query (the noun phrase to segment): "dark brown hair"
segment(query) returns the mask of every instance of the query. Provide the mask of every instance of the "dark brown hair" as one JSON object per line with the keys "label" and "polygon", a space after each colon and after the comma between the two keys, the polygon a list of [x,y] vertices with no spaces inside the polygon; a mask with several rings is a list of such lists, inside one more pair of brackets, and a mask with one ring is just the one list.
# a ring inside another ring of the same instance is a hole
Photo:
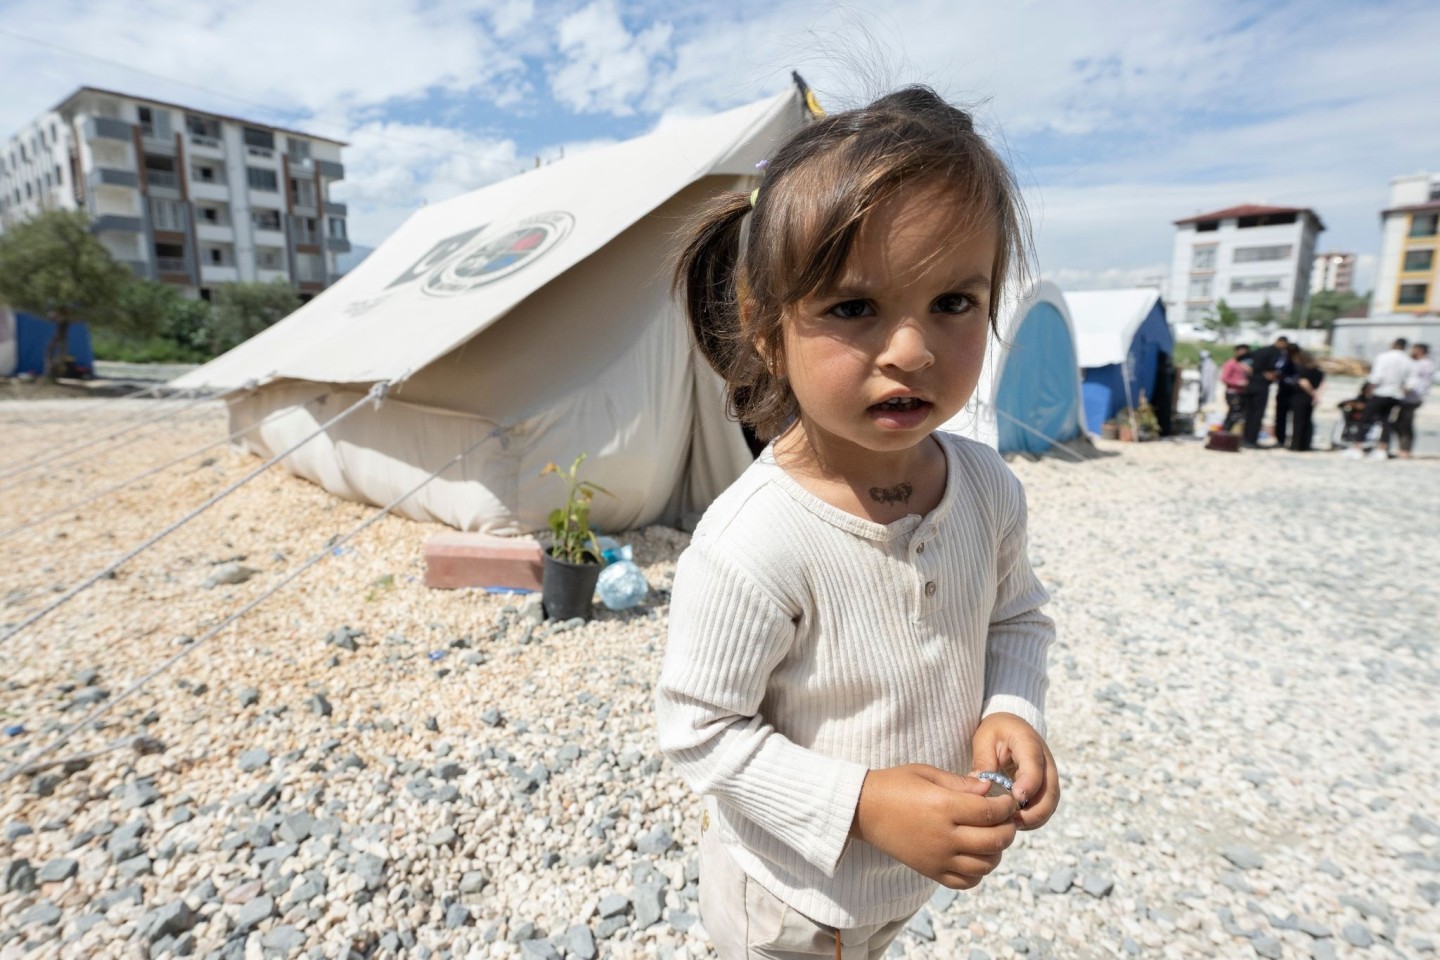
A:
{"label": "dark brown hair", "polygon": [[951,192],[966,214],[955,226],[954,236],[992,224],[999,239],[991,276],[989,311],[993,328],[1009,274],[1024,271],[1029,248],[1027,223],[1012,173],[973,125],[970,114],[950,105],[928,87],[912,86],[887,95],[865,107],[827,116],[797,131],[769,158],[753,207],[749,195],[727,192],[702,207],[684,234],[672,286],[683,299],[698,346],[726,384],[732,414],[766,440],[775,437],[798,411],[790,386],[765,362],[783,357],[782,321],[786,308],[837,281],[867,215],[908,186],[937,185]]}

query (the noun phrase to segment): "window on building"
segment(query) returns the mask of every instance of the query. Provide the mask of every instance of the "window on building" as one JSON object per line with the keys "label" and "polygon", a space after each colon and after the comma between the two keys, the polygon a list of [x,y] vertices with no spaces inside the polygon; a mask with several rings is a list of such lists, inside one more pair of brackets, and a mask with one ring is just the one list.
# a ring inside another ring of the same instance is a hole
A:
{"label": "window on building", "polygon": [[324,282],[324,271],[322,259],[318,254],[296,254],[296,271],[298,280],[306,282]]}
{"label": "window on building", "polygon": [[1214,232],[1219,230],[1219,221],[1213,220],[1196,221],[1195,228],[1196,232]]}
{"label": "window on building", "polygon": [[1435,236],[1437,232],[1437,220],[1440,220],[1440,214],[1434,213],[1417,213],[1412,216],[1409,237],[1424,237]]}
{"label": "window on building", "polygon": [[280,211],[271,209],[254,209],[252,213],[252,223],[255,229],[277,231],[281,229],[281,222]]}
{"label": "window on building", "polygon": [[1191,270],[1213,270],[1215,266],[1216,254],[1217,249],[1215,245],[1193,247]]}
{"label": "window on building", "polygon": [[197,207],[197,216],[200,222],[208,224],[222,226],[228,224],[228,216],[225,209],[221,207],[207,205]]}
{"label": "window on building", "polygon": [[192,114],[186,114],[186,130],[193,135],[210,138],[218,140],[221,136],[221,126],[219,121],[213,118]]}
{"label": "window on building", "polygon": [[158,139],[169,139],[172,135],[170,115],[168,111],[156,108],[142,106],[138,108],[139,124],[143,136]]}
{"label": "window on building", "polygon": [[1213,285],[1213,277],[1191,277],[1189,283],[1188,298],[1192,300],[1208,300],[1212,297]]}
{"label": "window on building", "polygon": [[255,252],[256,267],[260,269],[273,270],[279,270],[284,269],[281,249],[272,247],[256,247]]}
{"label": "window on building", "polygon": [[300,163],[308,163],[311,159],[311,145],[309,141],[290,136],[287,140],[287,151],[291,160]]}
{"label": "window on building", "polygon": [[1284,289],[1286,278],[1282,276],[1257,276],[1255,277],[1238,277],[1232,278],[1230,285],[1231,292],[1249,292],[1276,291]]}
{"label": "window on building", "polygon": [[225,265],[226,261],[225,251],[221,248],[217,247],[210,247],[206,249],[207,260],[212,265]]}
{"label": "window on building", "polygon": [[245,144],[250,147],[256,147],[270,150],[274,150],[274,136],[272,131],[255,128],[247,126],[243,128],[243,135]]}
{"label": "window on building", "polygon": [[32,183],[27,181],[25,185],[25,195],[27,199],[33,198],[33,187]]}
{"label": "window on building", "polygon": [[1237,228],[1243,229],[1266,226],[1294,224],[1297,220],[1297,214],[1293,212],[1288,213],[1264,214],[1241,217],[1237,218]]}
{"label": "window on building", "polygon": [[303,244],[318,244],[317,219],[310,217],[294,217],[294,238],[296,243]]}
{"label": "window on building", "polygon": [[247,177],[250,188],[259,191],[278,192],[278,177],[276,171],[252,167],[247,167]]}
{"label": "window on building", "polygon": [[1397,300],[1398,305],[1411,306],[1420,306],[1427,303],[1429,284],[1425,283],[1405,283],[1400,285]]}
{"label": "window on building", "polygon": [[337,217],[332,217],[328,219],[329,229],[329,235],[334,238],[343,239],[347,238],[345,219]]}
{"label": "window on building", "polygon": [[1427,272],[1432,269],[1434,261],[1434,251],[1429,249],[1406,251],[1402,271],[1409,272]]}
{"label": "window on building", "polygon": [[182,204],[178,201],[161,198],[150,197],[149,204],[153,227],[158,230],[171,231],[183,231],[186,227],[186,221]]}
{"label": "window on building", "polygon": [[218,166],[211,164],[194,164],[192,168],[192,181],[207,184],[219,184],[224,182],[223,172]]}
{"label": "window on building", "polygon": [[1429,186],[1428,197],[1429,202],[1433,202],[1440,201],[1440,181],[1432,181]]}
{"label": "window on building", "polygon": [[1269,246],[1239,247],[1234,250],[1233,262],[1238,263],[1286,260],[1290,258],[1293,251],[1293,245],[1273,245]]}
{"label": "window on building", "polygon": [[294,205],[314,208],[316,204],[315,184],[313,180],[301,178],[291,178],[290,183],[293,201]]}
{"label": "window on building", "polygon": [[187,274],[188,270],[186,265],[183,245],[178,244],[156,243],[154,248],[156,267],[157,271],[162,274]]}
{"label": "window on building", "polygon": [[58,185],[63,183],[62,169],[60,165],[56,165],[54,169],[54,179],[56,184]]}

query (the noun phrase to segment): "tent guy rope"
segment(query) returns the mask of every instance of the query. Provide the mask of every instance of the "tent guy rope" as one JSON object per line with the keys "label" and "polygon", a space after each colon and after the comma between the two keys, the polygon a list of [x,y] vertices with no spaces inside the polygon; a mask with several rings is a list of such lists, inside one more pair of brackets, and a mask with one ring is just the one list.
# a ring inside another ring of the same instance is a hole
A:
{"label": "tent guy rope", "polygon": [[0,542],[48,519],[86,505],[163,471],[174,465],[221,445],[230,443],[249,433],[266,425],[284,418],[290,410],[276,412],[223,438],[205,444],[121,482],[69,503],[43,512],[19,524],[0,531]]}
{"label": "tent guy rope", "polygon": [[1052,448],[1057,448],[1062,450],[1077,462],[1084,462],[1084,459],[1065,446],[1063,442],[1051,437],[1030,425],[1025,423],[997,407],[995,412],[1012,423],[1048,442]]}
{"label": "tent guy rope", "polygon": [[122,565],[202,513],[308,442],[347,418],[367,402],[380,403],[389,387],[388,381],[375,384],[366,395],[282,452],[275,455],[253,470],[109,565],[68,590],[56,599],[29,616],[0,636],[0,643],[8,641],[101,579],[111,574]]}
{"label": "tent guy rope", "polygon": [[[0,785],[27,772],[37,772],[37,761],[63,746],[75,733],[105,714],[220,633],[224,629],[258,606],[343,545],[389,514],[403,502],[421,490],[441,474],[462,461],[480,446],[503,431],[496,430],[476,441],[427,476],[409,490],[383,507],[339,538],[327,541],[324,547],[268,589],[222,620],[194,642],[160,664],[117,696],[106,701],[64,731],[53,741],[23,761],[16,763],[0,777]],[[140,746],[135,738],[127,737],[106,747],[75,759],[83,759],[130,745]],[[346,414],[374,396],[375,390],[348,410]],[[39,769],[54,765],[44,764]]]}

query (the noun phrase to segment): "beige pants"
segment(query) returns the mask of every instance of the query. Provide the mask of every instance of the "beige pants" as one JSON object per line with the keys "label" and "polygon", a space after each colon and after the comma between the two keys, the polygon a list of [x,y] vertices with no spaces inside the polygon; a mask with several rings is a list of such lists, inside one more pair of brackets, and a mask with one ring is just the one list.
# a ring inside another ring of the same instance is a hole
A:
{"label": "beige pants", "polygon": [[832,958],[839,956],[847,960],[878,960],[909,920],[908,916],[897,920],[838,931],[840,950],[837,954],[837,929],[810,920],[749,878],[724,849],[717,830],[711,822],[702,832],[700,859],[700,916],[721,960],[794,960],[817,957]]}

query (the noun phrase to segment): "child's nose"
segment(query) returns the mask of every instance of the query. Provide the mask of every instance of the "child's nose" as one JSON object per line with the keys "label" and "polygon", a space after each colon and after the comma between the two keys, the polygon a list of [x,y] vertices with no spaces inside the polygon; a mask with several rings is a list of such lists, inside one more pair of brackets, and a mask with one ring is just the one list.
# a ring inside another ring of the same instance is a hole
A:
{"label": "child's nose", "polygon": [[899,322],[892,327],[882,353],[877,359],[881,366],[890,366],[906,371],[914,371],[922,369],[934,362],[934,356],[929,347],[928,339],[921,324],[911,321]]}

